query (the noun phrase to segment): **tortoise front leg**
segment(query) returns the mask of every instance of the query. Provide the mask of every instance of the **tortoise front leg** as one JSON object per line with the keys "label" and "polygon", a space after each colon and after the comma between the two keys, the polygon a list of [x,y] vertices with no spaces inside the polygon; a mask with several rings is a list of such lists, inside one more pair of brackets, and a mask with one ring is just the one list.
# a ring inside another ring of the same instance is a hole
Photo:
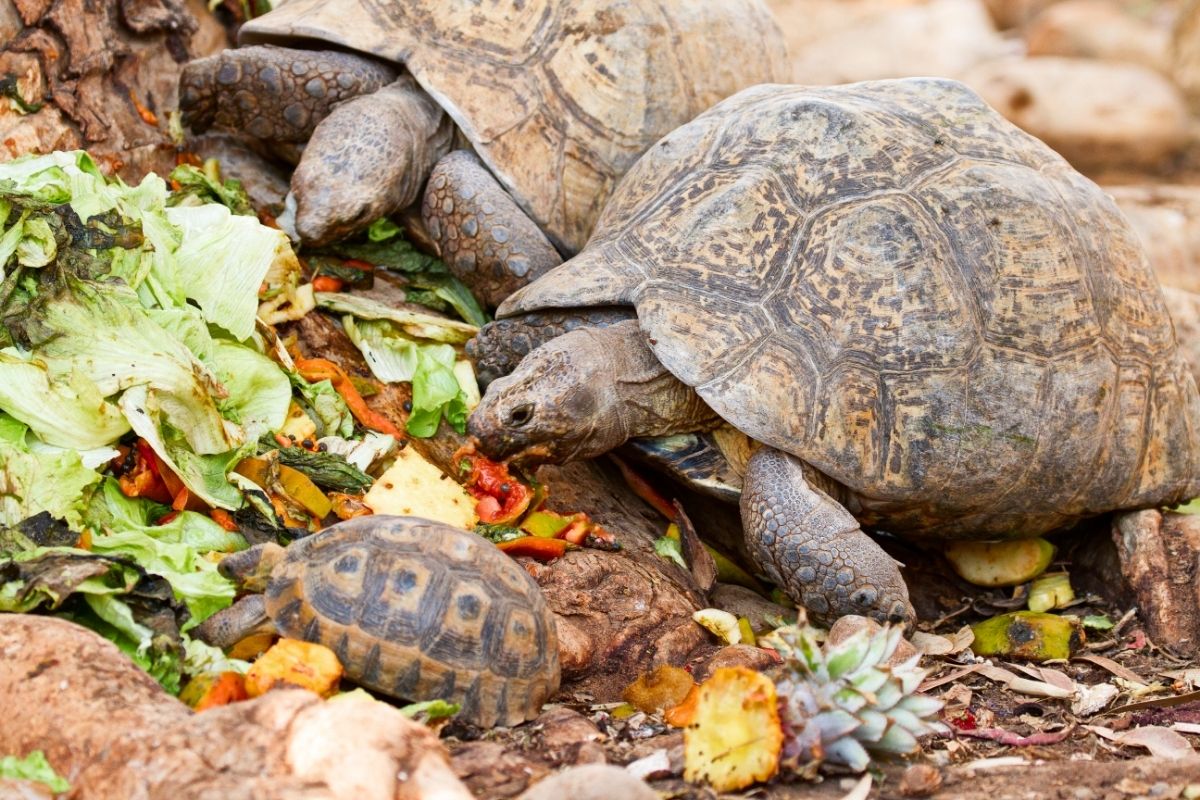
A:
{"label": "tortoise front leg", "polygon": [[808,481],[803,463],[789,454],[764,446],[749,461],[740,505],[744,529],[750,553],[769,579],[781,586],[789,596],[819,620],[829,622],[848,614],[866,615],[880,621],[914,621],[915,615],[896,562],[862,531],[854,517],[836,501]]}
{"label": "tortoise front leg", "polygon": [[184,67],[180,80],[180,106],[184,123],[198,134],[213,128],[234,132],[241,132],[265,141],[299,143],[307,141],[315,128],[338,104],[357,96],[371,93],[396,80],[398,72],[394,67],[356,54],[333,51],[310,51],[268,46],[256,46],[227,51],[191,62]]}
{"label": "tortoise front leg", "polygon": [[338,106],[317,126],[292,177],[291,185],[296,204],[295,229],[302,241],[310,245],[321,245],[359,231],[377,219],[398,211],[416,201],[429,173],[450,147],[454,126],[435,101],[407,75],[371,94],[357,97]]}
{"label": "tortoise front leg", "polygon": [[560,255],[542,232],[484,166],[476,155],[468,151],[454,151],[441,160],[433,170],[424,195],[423,216],[427,230],[439,247],[439,253],[454,274],[466,283],[485,304],[494,308],[510,294],[562,262]]}

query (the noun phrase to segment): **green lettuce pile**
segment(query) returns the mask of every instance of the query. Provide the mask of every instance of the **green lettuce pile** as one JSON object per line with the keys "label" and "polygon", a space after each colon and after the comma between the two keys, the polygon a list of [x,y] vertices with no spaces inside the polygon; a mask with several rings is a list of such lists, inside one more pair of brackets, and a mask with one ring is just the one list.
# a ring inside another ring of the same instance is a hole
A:
{"label": "green lettuce pile", "polygon": [[[143,497],[127,497],[107,466],[126,452],[117,448],[141,439],[194,496],[212,508],[239,513],[246,505],[246,481],[232,469],[282,429],[296,406],[313,421],[318,436],[351,438],[356,430],[349,409],[328,380],[308,383],[259,316],[261,299],[275,297],[272,307],[303,315],[314,304],[310,286],[300,287],[300,266],[284,233],[265,226],[238,205],[236,187],[206,184],[191,172],[176,195],[154,174],[132,187],[106,178],[84,152],[61,152],[0,164],[0,611],[46,610],[72,617],[114,640],[170,689],[177,689],[181,673],[239,667],[186,633],[232,601],[236,588],[216,571],[214,554],[242,549],[247,542],[203,513],[173,510]],[[342,309],[351,327],[366,313],[355,340],[391,357],[396,339],[407,369],[389,371],[392,380],[413,380],[415,432],[431,435],[444,415],[453,425],[464,422],[474,378],[460,372],[453,347],[475,327],[422,314],[401,322],[369,316],[378,309]],[[426,343],[409,338],[413,325],[422,323]],[[90,536],[87,549],[77,547],[83,531]]]}

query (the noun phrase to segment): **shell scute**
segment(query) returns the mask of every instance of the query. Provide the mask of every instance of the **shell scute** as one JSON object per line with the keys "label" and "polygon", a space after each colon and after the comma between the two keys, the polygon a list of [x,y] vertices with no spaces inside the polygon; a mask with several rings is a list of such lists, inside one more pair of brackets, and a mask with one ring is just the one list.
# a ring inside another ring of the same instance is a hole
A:
{"label": "shell scute", "polygon": [[371,516],[344,522],[291,545],[266,590],[267,609],[281,634],[323,643],[336,652],[353,681],[410,700],[441,698],[463,703],[463,718],[483,725],[515,723],[533,717],[557,687],[560,680],[555,622],[538,588],[518,564],[480,537],[437,523],[414,518]]}

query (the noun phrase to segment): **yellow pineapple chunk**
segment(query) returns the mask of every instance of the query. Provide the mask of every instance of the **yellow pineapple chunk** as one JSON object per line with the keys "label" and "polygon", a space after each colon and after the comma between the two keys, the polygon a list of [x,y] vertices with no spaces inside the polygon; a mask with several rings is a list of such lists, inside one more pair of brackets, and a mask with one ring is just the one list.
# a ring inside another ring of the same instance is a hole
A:
{"label": "yellow pineapple chunk", "polygon": [[478,520],[475,509],[476,500],[456,482],[419,454],[411,446],[399,451],[392,466],[378,478],[363,498],[363,502],[376,514],[423,517],[467,530],[472,529]]}
{"label": "yellow pineapple chunk", "polygon": [[699,688],[693,715],[684,731],[685,751],[684,779],[693,782],[706,782],[719,792],[736,791],[772,777],[777,772],[783,741],[783,733],[777,707],[775,684],[767,677],[746,667],[718,668]]}

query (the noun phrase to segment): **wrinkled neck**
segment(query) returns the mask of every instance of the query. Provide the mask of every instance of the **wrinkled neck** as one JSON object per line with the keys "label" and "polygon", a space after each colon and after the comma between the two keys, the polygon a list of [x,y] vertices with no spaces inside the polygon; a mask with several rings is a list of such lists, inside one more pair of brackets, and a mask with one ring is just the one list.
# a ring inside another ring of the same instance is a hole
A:
{"label": "wrinkled neck", "polygon": [[625,441],[632,438],[663,436],[679,433],[708,430],[719,424],[720,419],[691,388],[679,380],[664,367],[651,350],[635,319],[594,331],[608,356],[605,360],[610,370],[610,407]]}

